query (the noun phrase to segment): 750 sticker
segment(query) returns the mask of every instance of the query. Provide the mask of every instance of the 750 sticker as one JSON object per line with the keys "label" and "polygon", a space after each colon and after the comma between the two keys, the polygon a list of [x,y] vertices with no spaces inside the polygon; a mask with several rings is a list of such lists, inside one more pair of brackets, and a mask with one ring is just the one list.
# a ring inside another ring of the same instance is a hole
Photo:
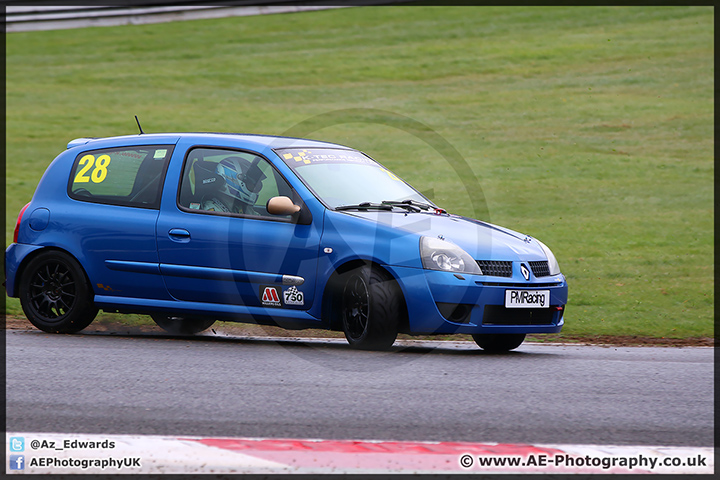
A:
{"label": "750 sticker", "polygon": [[293,286],[283,291],[283,300],[286,305],[304,305],[304,296],[303,292],[299,291],[296,286]]}

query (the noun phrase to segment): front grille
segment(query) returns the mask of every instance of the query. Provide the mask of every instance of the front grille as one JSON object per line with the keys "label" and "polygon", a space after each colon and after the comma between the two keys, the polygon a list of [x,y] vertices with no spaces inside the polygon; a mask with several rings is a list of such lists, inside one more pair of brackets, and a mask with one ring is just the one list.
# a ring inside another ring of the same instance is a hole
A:
{"label": "front grille", "polygon": [[550,276],[548,261],[528,261],[530,267],[535,277],[539,277]]}
{"label": "front grille", "polygon": [[512,277],[512,261],[497,261],[481,260],[477,260],[476,262],[480,268],[483,275],[489,276],[506,277]]}
{"label": "front grille", "polygon": [[507,308],[501,305],[486,305],[484,311],[482,325],[549,325],[553,323],[553,316],[559,311],[555,308]]}

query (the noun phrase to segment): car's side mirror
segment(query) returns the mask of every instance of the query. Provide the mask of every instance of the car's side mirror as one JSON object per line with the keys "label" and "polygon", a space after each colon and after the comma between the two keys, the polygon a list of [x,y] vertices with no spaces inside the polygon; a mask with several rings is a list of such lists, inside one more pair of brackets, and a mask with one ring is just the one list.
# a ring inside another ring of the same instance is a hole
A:
{"label": "car's side mirror", "polygon": [[290,198],[286,196],[277,196],[269,199],[266,206],[268,213],[275,215],[291,215],[296,213],[300,211],[301,207],[294,204]]}

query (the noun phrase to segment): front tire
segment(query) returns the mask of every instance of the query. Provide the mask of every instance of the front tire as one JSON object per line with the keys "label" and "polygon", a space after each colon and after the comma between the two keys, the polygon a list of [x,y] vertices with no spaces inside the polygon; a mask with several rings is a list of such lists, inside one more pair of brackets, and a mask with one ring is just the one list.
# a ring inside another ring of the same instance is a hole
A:
{"label": "front tire", "polygon": [[208,319],[181,317],[159,314],[152,314],[151,316],[157,325],[169,333],[177,335],[193,335],[201,332],[211,327],[216,321],[212,319]]}
{"label": "front tire", "polygon": [[526,334],[473,334],[472,337],[476,344],[485,351],[492,352],[504,352],[512,350],[520,346],[523,342],[525,338]]}
{"label": "front tire", "polygon": [[87,327],[96,317],[98,310],[93,301],[94,295],[82,268],[73,257],[61,251],[48,251],[39,254],[30,261],[24,270],[19,285],[19,296],[23,311],[30,322],[40,330],[50,333],[76,333]]}
{"label": "front tire", "polygon": [[340,300],[340,312],[344,333],[349,344],[354,348],[370,350],[385,350],[390,348],[397,337],[399,320],[402,312],[402,298],[399,287],[391,276],[380,269],[364,266],[343,275],[341,283],[343,287]]}

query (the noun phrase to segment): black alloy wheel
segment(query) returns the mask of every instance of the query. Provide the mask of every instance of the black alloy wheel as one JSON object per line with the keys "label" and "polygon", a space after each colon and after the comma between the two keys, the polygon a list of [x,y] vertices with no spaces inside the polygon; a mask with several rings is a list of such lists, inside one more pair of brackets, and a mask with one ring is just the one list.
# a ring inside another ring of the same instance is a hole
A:
{"label": "black alloy wheel", "polygon": [[344,327],[347,335],[353,339],[359,339],[367,329],[370,310],[370,297],[365,277],[358,272],[351,276],[346,285],[343,294],[343,313]]}
{"label": "black alloy wheel", "polygon": [[19,296],[24,313],[32,324],[41,330],[51,333],[75,333],[85,328],[93,321],[98,311],[93,302],[93,293],[88,283],[84,272],[78,263],[69,255],[59,251],[46,251],[33,258],[22,272],[19,287]]}
{"label": "black alloy wheel", "polygon": [[344,333],[349,344],[354,348],[370,350],[385,350],[390,348],[397,337],[399,320],[403,312],[402,295],[396,281],[388,274],[382,270],[368,266],[364,266],[344,274],[341,278],[341,283],[343,287],[340,300],[340,312]]}

